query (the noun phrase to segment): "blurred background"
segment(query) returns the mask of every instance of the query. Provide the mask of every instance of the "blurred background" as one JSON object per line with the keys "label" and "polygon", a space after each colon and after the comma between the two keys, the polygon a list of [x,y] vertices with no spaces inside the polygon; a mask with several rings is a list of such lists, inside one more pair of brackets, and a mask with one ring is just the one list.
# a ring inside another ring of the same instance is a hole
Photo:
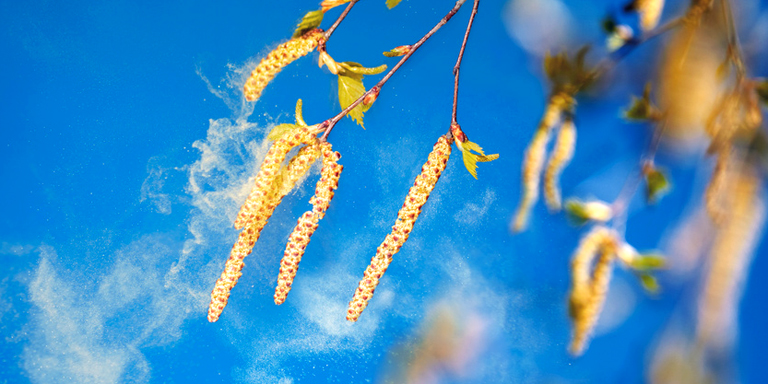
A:
{"label": "blurred background", "polygon": [[[696,343],[697,324],[703,316],[699,297],[708,285],[711,241],[718,233],[701,208],[715,162],[700,126],[716,93],[727,88],[730,80],[710,80],[723,58],[708,56],[706,42],[722,43],[720,35],[690,44],[696,66],[665,76],[665,64],[674,52],[675,31],[643,43],[577,99],[575,122],[579,133],[573,160],[560,177],[564,197],[613,201],[629,178],[633,178],[654,131],[652,125],[628,122],[621,114],[650,81],[654,90],[670,83],[672,103],[692,106],[662,143],[655,160],[668,174],[673,188],[653,206],[645,204],[641,189],[629,204],[625,239],[638,250],[658,250],[668,258],[668,267],[657,274],[661,291],[649,296],[631,271],[615,266],[606,301],[587,351],[579,358],[567,354],[572,330],[567,305],[571,256],[586,228],[573,227],[562,213],[550,215],[542,203],[535,205],[527,231],[513,235],[509,225],[519,200],[522,157],[545,109],[550,88],[541,65],[545,54],[593,46],[585,59],[590,66],[610,54],[602,24],[607,15],[639,34],[637,15],[624,13],[624,1],[482,0],[462,65],[457,119],[470,139],[501,158],[479,166],[477,181],[466,171],[456,150],[413,230],[357,324],[345,321],[346,307],[371,257],[394,223],[403,200],[437,138],[448,131],[453,97],[453,69],[472,5],[470,1],[393,76],[365,116],[365,129],[345,118],[328,138],[345,166],[334,201],[311,241],[285,305],[276,306],[272,299],[283,248],[297,217],[307,209],[319,168],[285,199],[265,228],[218,323],[205,319],[210,293],[238,234],[231,225],[267,150],[266,134],[277,124],[292,122],[296,99],[303,99],[305,120],[312,125],[334,116],[339,109],[336,77],[317,66],[317,52],[290,64],[273,80],[255,104],[242,100],[242,84],[261,58],[290,37],[302,14],[320,8],[316,1],[283,2],[227,1],[0,2],[0,113],[2,117],[0,213],[0,383],[236,382],[241,383],[411,382],[415,383],[768,382],[768,370],[761,356],[768,339],[764,293],[768,291],[768,245],[763,240],[763,178],[757,179],[749,223],[732,232],[740,234],[726,284],[732,293],[718,312],[726,318],[713,350]],[[389,11],[382,0],[361,0],[328,41],[328,52],[338,61],[355,61],[370,67],[397,62],[380,53],[418,40],[453,6],[453,2],[406,0]],[[733,14],[749,77],[767,73],[768,11],[759,0],[733,1]],[[667,0],[660,23],[685,14],[690,2]],[[327,28],[344,8],[328,10],[322,28]],[[369,88],[381,77],[372,75],[364,80]]]}

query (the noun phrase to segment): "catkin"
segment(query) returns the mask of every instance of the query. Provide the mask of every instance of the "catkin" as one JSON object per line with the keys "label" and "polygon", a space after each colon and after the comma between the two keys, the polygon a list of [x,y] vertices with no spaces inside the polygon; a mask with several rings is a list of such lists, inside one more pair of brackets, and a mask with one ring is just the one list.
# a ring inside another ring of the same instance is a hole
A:
{"label": "catkin", "polygon": [[391,233],[387,235],[366,269],[357,289],[349,305],[346,318],[349,321],[356,322],[372,297],[380,279],[386,271],[392,260],[393,255],[397,253],[408,238],[419,215],[422,207],[426,201],[445,168],[451,152],[451,142],[444,137],[440,137],[422,168],[421,172],[417,177],[407,196],[403,205],[398,213],[398,217]]}
{"label": "catkin", "polygon": [[[582,353],[590,334],[596,323],[606,297],[611,275],[611,264],[616,254],[617,247],[615,237],[611,231],[603,227],[596,227],[583,238],[574,254],[571,264],[572,276],[572,286],[569,301],[569,311],[573,324],[573,335],[569,350],[571,354],[578,355]],[[593,261],[597,256],[597,260],[593,265]]]}
{"label": "catkin", "polygon": [[635,5],[640,17],[640,24],[643,31],[650,31],[658,25],[664,6],[664,0],[637,0]]}
{"label": "catkin", "polygon": [[323,31],[319,29],[314,29],[297,38],[294,38],[280,45],[268,54],[254,69],[244,85],[244,93],[246,101],[256,101],[260,96],[262,91],[273,78],[287,65],[314,50],[315,48],[323,38]]}
{"label": "catkin", "polygon": [[275,291],[274,300],[277,305],[283,304],[290,290],[300,262],[311,237],[318,226],[319,220],[323,218],[338,185],[338,181],[343,167],[337,163],[340,158],[339,152],[333,152],[330,144],[326,142],[320,145],[323,158],[323,166],[320,179],[316,185],[315,194],[310,200],[313,209],[307,212],[300,217],[296,226],[290,236],[281,263],[277,286]]}
{"label": "catkin", "polygon": [[746,277],[752,251],[760,240],[760,229],[764,217],[765,207],[761,197],[761,180],[749,166],[744,166],[732,179],[728,193],[728,209],[715,237],[710,254],[711,260],[698,307],[698,320],[696,335],[697,342],[709,348],[722,349],[730,344],[733,330],[735,326],[741,288]]}
{"label": "catkin", "polygon": [[576,139],[576,129],[572,119],[567,117],[560,128],[552,153],[549,158],[544,175],[544,191],[545,201],[550,211],[559,211],[562,205],[560,188],[558,179],[562,171],[568,164],[572,158],[574,151]]}
{"label": "catkin", "polygon": [[551,98],[532,140],[527,148],[522,167],[522,196],[516,213],[513,222],[513,231],[518,232],[524,230],[527,225],[529,215],[532,207],[538,199],[540,178],[546,154],[546,146],[549,139],[550,132],[557,123],[563,110],[565,102],[562,96],[556,95]]}
{"label": "catkin", "polygon": [[[266,190],[259,204],[254,204],[253,208],[249,211],[250,219],[245,225],[231,251],[222,274],[216,283],[211,295],[211,301],[209,306],[208,319],[211,323],[217,321],[227,303],[231,291],[241,276],[245,256],[249,255],[263,228],[282,199],[293,187],[298,179],[309,169],[318,155],[318,143],[316,138],[312,137],[312,141],[306,140],[311,144],[302,148],[286,166],[280,169],[279,173],[271,177],[277,185]],[[266,163],[262,165],[262,171],[265,165],[273,166],[272,162]],[[276,163],[278,167],[286,155],[283,155],[280,161]]]}
{"label": "catkin", "polygon": [[274,181],[279,172],[280,167],[290,150],[302,143],[306,144],[310,144],[316,141],[316,137],[312,131],[312,127],[297,127],[274,142],[267,154],[255,179],[253,189],[242,206],[234,223],[236,229],[240,229],[255,218],[260,204],[268,200],[267,198],[273,188]]}

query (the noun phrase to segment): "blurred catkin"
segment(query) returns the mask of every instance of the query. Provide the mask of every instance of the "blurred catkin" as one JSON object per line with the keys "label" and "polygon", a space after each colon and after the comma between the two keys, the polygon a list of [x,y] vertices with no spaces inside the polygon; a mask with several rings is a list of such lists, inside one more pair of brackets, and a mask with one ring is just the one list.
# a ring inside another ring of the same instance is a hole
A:
{"label": "blurred catkin", "polygon": [[562,171],[568,164],[572,158],[574,151],[576,140],[576,129],[572,118],[568,117],[564,121],[560,127],[554,147],[547,164],[544,176],[544,183],[545,201],[550,211],[559,211],[562,205],[561,198],[561,193],[559,185],[559,178]]}
{"label": "blurred catkin", "polygon": [[573,326],[573,335],[569,350],[571,354],[577,356],[581,354],[596,323],[604,303],[611,275],[611,264],[617,252],[617,244],[614,233],[603,226],[597,226],[582,238],[571,262],[572,284],[569,300],[569,311]]}
{"label": "blurred catkin", "polygon": [[337,163],[340,158],[339,152],[333,152],[331,144],[325,142],[320,145],[323,164],[320,180],[316,184],[315,194],[310,201],[313,206],[312,210],[306,212],[299,218],[296,226],[290,236],[281,263],[277,286],[274,296],[275,303],[279,305],[284,302],[290,290],[300,262],[311,237],[318,226],[319,220],[323,218],[338,185],[338,181],[343,167]]}
{"label": "blurred catkin", "polygon": [[451,140],[444,137],[440,137],[422,168],[422,172],[418,175],[405,200],[391,233],[387,235],[366,269],[357,289],[349,305],[346,318],[350,321],[356,321],[372,297],[380,279],[386,271],[394,256],[400,249],[407,239],[423,206],[440,177],[446,166],[451,152]]}
{"label": "blurred catkin", "polygon": [[268,54],[254,69],[244,85],[244,96],[247,101],[256,101],[260,96],[262,91],[273,78],[286,66],[292,62],[314,50],[323,38],[323,31],[319,29],[314,29],[297,38],[294,38],[280,45]]}
{"label": "blurred catkin", "polygon": [[517,211],[513,220],[513,231],[520,232],[526,228],[531,209],[538,199],[540,181],[542,170],[546,156],[546,147],[550,136],[550,132],[559,121],[563,109],[567,102],[567,97],[557,94],[550,99],[537,129],[526,151],[524,160],[522,166],[522,196]]}

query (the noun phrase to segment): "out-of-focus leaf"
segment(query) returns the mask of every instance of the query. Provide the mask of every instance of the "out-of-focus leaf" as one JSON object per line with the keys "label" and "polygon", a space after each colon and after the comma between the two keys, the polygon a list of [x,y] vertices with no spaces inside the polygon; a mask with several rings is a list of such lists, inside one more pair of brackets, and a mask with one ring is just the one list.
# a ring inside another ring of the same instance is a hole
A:
{"label": "out-of-focus leaf", "polygon": [[321,9],[316,11],[311,11],[304,15],[301,21],[296,28],[293,35],[293,38],[297,38],[303,35],[307,32],[316,28],[319,27],[322,22],[324,13]]}
{"label": "out-of-focus leaf", "polygon": [[341,73],[348,76],[353,76],[350,74],[363,75],[375,75],[381,73],[387,69],[386,63],[377,67],[369,68],[365,67],[358,63],[354,62],[341,62],[337,64],[339,64],[343,69]]}
{"label": "out-of-focus leaf", "polygon": [[756,87],[756,91],[760,99],[764,104],[768,105],[768,80],[763,80],[758,83]]}
{"label": "out-of-focus leaf", "polygon": [[387,5],[388,9],[391,9],[398,5],[401,1],[402,0],[387,0],[386,3],[386,7]]}
{"label": "out-of-focus leaf", "polygon": [[581,226],[587,223],[589,220],[584,204],[580,201],[576,199],[568,199],[564,205],[564,209],[566,213],[568,219],[570,223],[576,226]]}
{"label": "out-of-focus leaf", "polygon": [[[342,110],[346,108],[366,92],[362,80],[362,75],[353,74],[350,76],[339,74],[338,77],[339,100]],[[361,103],[351,110],[347,115],[355,121],[359,125],[364,128],[363,121],[363,114],[366,108]]]}
{"label": "out-of-focus leaf", "polygon": [[602,20],[601,25],[603,31],[608,34],[612,34],[615,30],[618,24],[616,20],[612,15],[608,15]]}
{"label": "out-of-focus leaf", "polygon": [[647,254],[641,254],[634,258],[630,266],[634,269],[641,271],[649,271],[654,270],[661,269],[666,267],[666,259],[660,254],[651,253]]}
{"label": "out-of-focus leaf", "polygon": [[652,204],[659,200],[658,199],[669,191],[670,185],[666,176],[662,171],[654,167],[645,173],[646,189],[646,198],[647,202]]}
{"label": "out-of-focus leaf", "polygon": [[273,141],[278,139],[281,137],[287,132],[297,127],[297,125],[293,124],[289,124],[280,124],[274,127],[270,132],[267,137],[268,139]]}
{"label": "out-of-focus leaf", "polygon": [[640,121],[646,121],[655,117],[655,108],[651,105],[650,98],[650,93],[651,87],[649,82],[645,87],[643,95],[641,98],[633,97],[630,107],[624,112],[624,117],[629,120]]}
{"label": "out-of-focus leaf", "polygon": [[660,287],[656,278],[650,274],[644,273],[639,275],[640,281],[643,288],[647,292],[651,294],[656,294],[660,291]]}

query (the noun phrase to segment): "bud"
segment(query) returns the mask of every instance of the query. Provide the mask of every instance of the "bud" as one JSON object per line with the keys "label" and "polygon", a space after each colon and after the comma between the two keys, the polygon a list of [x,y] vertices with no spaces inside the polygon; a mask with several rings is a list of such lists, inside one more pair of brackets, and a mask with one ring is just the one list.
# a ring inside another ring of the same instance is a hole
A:
{"label": "bud", "polygon": [[376,86],[375,86],[367,93],[362,102],[362,104],[368,106],[372,104],[377,98],[380,91],[380,87]]}

